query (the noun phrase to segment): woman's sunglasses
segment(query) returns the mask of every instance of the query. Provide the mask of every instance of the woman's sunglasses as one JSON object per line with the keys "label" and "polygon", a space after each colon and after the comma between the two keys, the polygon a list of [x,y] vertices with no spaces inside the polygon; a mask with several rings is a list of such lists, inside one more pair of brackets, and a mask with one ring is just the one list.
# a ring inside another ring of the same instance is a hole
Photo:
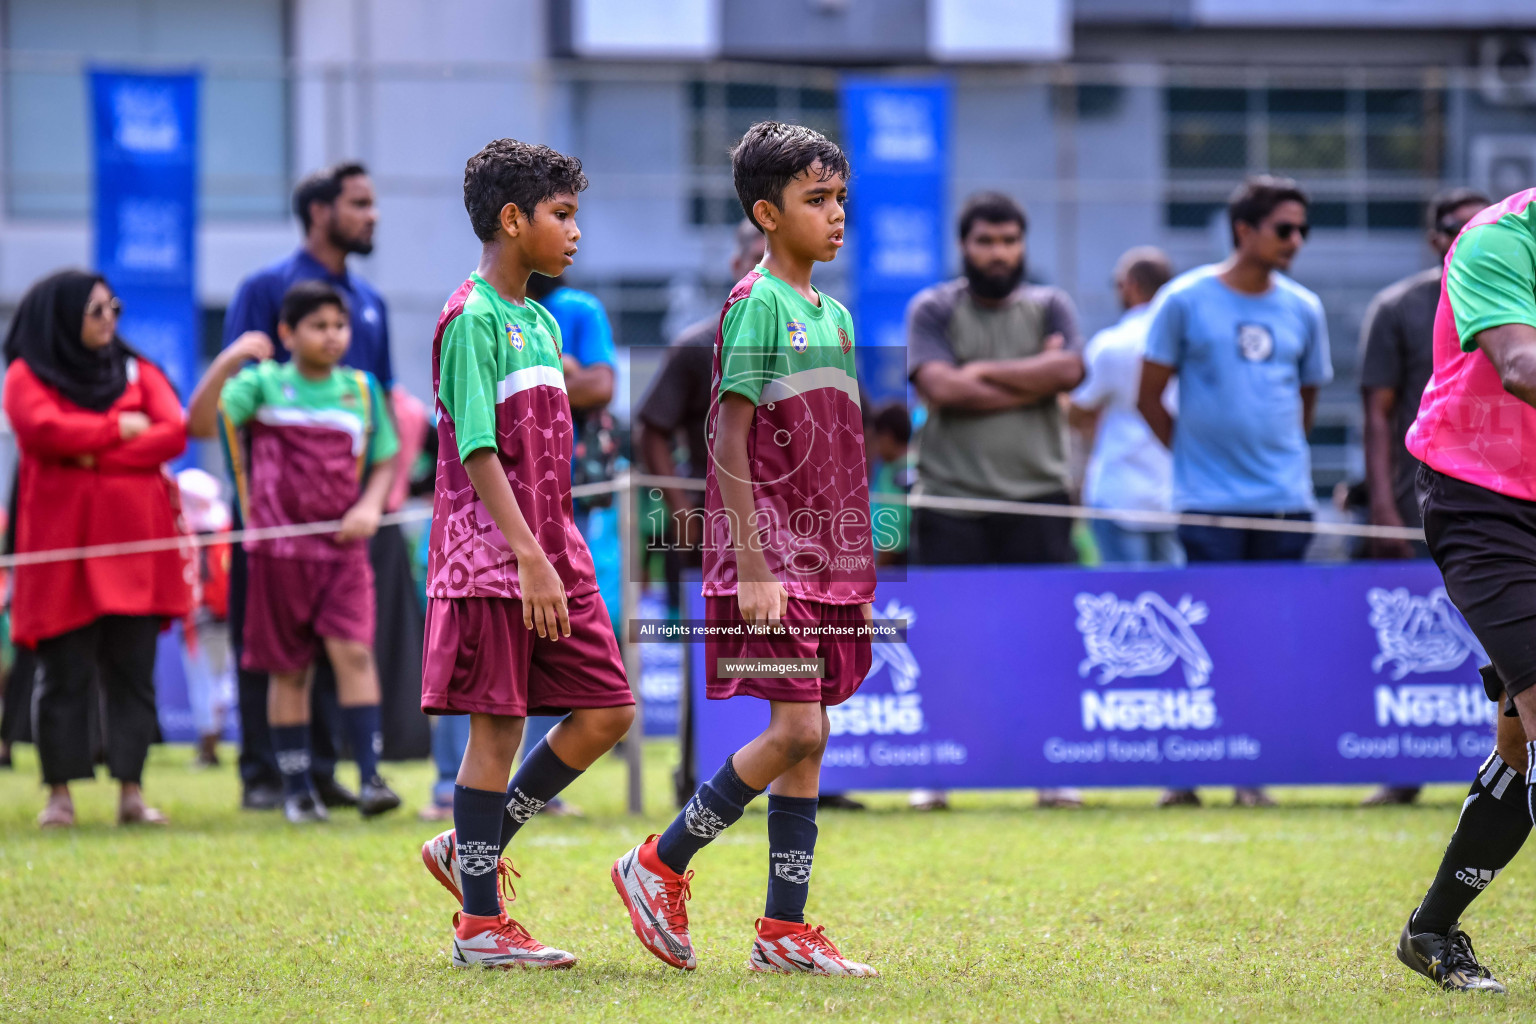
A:
{"label": "woman's sunglasses", "polygon": [[1310,225],[1305,223],[1280,222],[1273,225],[1273,229],[1277,237],[1282,241],[1289,241],[1293,234],[1298,234],[1301,240],[1305,241],[1308,237],[1310,230]]}
{"label": "woman's sunglasses", "polygon": [[115,297],[107,301],[91,303],[86,307],[85,314],[89,319],[103,319],[109,314],[114,317],[120,317],[123,307],[121,300]]}

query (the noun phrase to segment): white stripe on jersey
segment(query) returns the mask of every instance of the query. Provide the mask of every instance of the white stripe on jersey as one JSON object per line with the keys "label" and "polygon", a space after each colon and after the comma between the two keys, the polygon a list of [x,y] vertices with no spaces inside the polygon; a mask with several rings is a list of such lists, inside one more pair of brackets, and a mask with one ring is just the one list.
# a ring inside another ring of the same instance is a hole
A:
{"label": "white stripe on jersey", "polygon": [[301,426],[333,429],[348,434],[352,441],[352,449],[354,456],[362,454],[365,439],[362,418],[355,414],[341,409],[312,409],[297,407],[267,405],[259,408],[254,419],[270,426]]}
{"label": "white stripe on jersey", "polygon": [[497,404],[504,402],[513,395],[540,386],[554,387],[564,392],[566,388],[563,372],[560,368],[539,364],[514,371],[506,376],[497,386]]}
{"label": "white stripe on jersey", "polygon": [[768,382],[761,390],[758,404],[781,401],[823,388],[832,388],[842,391],[858,406],[860,400],[857,381],[841,367],[825,366],[795,372]]}

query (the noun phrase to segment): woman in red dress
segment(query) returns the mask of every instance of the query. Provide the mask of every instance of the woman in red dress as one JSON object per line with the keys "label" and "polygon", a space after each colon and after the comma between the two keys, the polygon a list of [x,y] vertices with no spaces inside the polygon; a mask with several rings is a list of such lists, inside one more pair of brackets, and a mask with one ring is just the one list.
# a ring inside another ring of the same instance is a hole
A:
{"label": "woman in red dress", "polygon": [[[16,533],[17,553],[173,537],[182,533],[165,463],[185,450],[186,430],[180,402],[163,372],[128,347],[115,333],[121,305],[100,275],[66,270],[37,282],[22,299],[5,344],[4,410],[12,425],[20,451]],[[106,760],[111,775],[121,783],[118,823],[165,824],[165,816],[145,803],[140,782],[149,745],[159,737],[153,677],[157,637],[165,622],[188,612],[192,591],[186,552],[175,550],[27,565],[16,568],[13,596],[13,636],[18,645],[35,649],[41,669],[33,706],[34,737],[49,798],[38,822],[45,827],[75,824],[69,781],[95,776],[87,710],[98,680],[105,695]]]}

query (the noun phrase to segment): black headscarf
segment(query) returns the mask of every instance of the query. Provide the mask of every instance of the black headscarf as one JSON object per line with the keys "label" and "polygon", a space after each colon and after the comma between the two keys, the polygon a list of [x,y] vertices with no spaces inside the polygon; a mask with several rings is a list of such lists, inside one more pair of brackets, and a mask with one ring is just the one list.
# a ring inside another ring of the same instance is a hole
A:
{"label": "black headscarf", "polygon": [[2,352],[8,364],[20,358],[38,378],[76,405],[97,412],[105,412],[122,394],[128,383],[128,360],[138,355],[116,335],[106,347],[96,350],[87,349],[81,339],[86,307],[95,284],[106,280],[98,274],[66,269],[36,282],[24,295],[12,321]]}

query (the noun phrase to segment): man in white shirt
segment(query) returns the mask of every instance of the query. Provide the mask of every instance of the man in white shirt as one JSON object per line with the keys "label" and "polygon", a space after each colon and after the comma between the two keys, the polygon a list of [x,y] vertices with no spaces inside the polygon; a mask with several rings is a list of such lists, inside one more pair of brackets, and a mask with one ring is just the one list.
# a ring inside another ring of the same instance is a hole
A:
{"label": "man in white shirt", "polygon": [[[1093,336],[1084,352],[1085,380],[1071,395],[1071,420],[1092,443],[1083,489],[1085,503],[1094,508],[1168,512],[1172,505],[1172,456],[1154,436],[1137,407],[1141,362],[1144,355],[1151,300],[1174,273],[1166,254],[1154,247],[1138,247],[1125,252],[1115,267],[1115,287],[1125,312],[1118,322]],[[1183,564],[1185,556],[1172,526],[1152,526],[1128,520],[1094,518],[1090,524],[1103,564]]]}

